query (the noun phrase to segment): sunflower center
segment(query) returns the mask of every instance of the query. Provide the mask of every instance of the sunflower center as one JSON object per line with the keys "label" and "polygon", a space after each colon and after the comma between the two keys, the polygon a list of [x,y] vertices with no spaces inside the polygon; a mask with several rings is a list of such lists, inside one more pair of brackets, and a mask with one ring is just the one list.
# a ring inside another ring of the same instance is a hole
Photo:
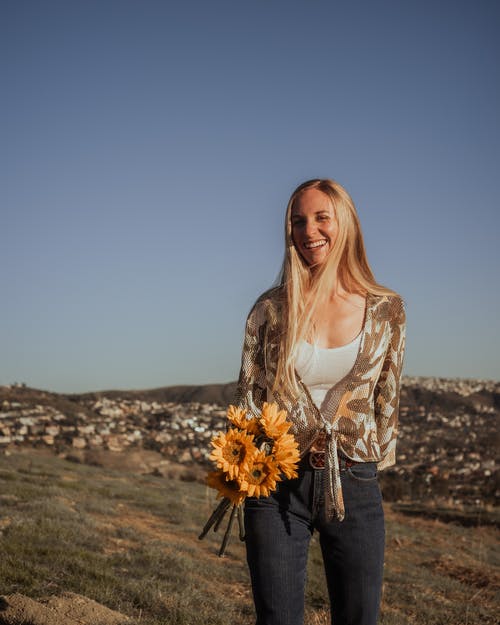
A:
{"label": "sunflower center", "polygon": [[266,478],[267,477],[267,473],[264,469],[263,465],[259,465],[261,466],[254,466],[251,471],[251,475],[253,483],[258,484],[262,483]]}
{"label": "sunflower center", "polygon": [[245,448],[238,444],[234,444],[229,446],[223,451],[223,455],[227,461],[233,464],[238,462],[243,459],[245,452]]}

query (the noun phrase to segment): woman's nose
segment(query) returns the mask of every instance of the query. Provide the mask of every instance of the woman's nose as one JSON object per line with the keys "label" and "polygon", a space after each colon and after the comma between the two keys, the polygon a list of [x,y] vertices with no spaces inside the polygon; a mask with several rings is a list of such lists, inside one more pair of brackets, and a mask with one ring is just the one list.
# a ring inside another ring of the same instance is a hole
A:
{"label": "woman's nose", "polygon": [[305,234],[308,238],[309,237],[316,233],[317,230],[314,221],[307,221],[305,227]]}

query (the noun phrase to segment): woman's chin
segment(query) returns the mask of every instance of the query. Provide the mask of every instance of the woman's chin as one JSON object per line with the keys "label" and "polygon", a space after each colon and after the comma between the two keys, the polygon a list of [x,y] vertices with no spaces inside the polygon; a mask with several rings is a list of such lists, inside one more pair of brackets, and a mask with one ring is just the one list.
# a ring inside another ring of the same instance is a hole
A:
{"label": "woman's chin", "polygon": [[326,262],[327,256],[326,252],[322,251],[320,254],[320,252],[312,254],[307,254],[309,255],[303,257],[306,263],[310,269],[317,268]]}

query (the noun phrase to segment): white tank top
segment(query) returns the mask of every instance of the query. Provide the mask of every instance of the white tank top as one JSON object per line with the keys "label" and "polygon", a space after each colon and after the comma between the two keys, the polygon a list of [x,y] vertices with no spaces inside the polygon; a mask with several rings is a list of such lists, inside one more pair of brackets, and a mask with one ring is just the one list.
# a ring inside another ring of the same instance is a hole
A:
{"label": "white tank top", "polygon": [[297,346],[295,356],[295,369],[302,381],[307,387],[312,399],[316,405],[320,409],[327,392],[346,375],[351,371],[357,358],[362,332],[360,332],[356,338],[348,344],[333,348],[322,348],[304,341],[300,341]]}

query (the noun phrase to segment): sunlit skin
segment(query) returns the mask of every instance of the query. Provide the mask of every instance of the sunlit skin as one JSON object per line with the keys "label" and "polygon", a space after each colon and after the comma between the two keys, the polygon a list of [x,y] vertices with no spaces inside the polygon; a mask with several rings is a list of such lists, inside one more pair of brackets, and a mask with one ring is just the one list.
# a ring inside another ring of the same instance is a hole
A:
{"label": "sunlit skin", "polygon": [[306,189],[297,199],[291,213],[292,239],[297,250],[308,266],[315,267],[324,263],[334,245],[338,232],[338,224],[330,198],[322,192],[316,189]]}
{"label": "sunlit skin", "polygon": [[[303,191],[295,202],[291,215],[292,239],[297,250],[307,265],[312,268],[321,266],[325,262],[335,243],[339,228],[333,205],[329,197],[319,190],[313,188]],[[363,324],[365,305],[365,297],[357,293],[348,293],[336,282],[329,296],[317,307],[313,317],[315,329],[314,339],[319,347],[330,348],[345,345],[357,336]]]}

